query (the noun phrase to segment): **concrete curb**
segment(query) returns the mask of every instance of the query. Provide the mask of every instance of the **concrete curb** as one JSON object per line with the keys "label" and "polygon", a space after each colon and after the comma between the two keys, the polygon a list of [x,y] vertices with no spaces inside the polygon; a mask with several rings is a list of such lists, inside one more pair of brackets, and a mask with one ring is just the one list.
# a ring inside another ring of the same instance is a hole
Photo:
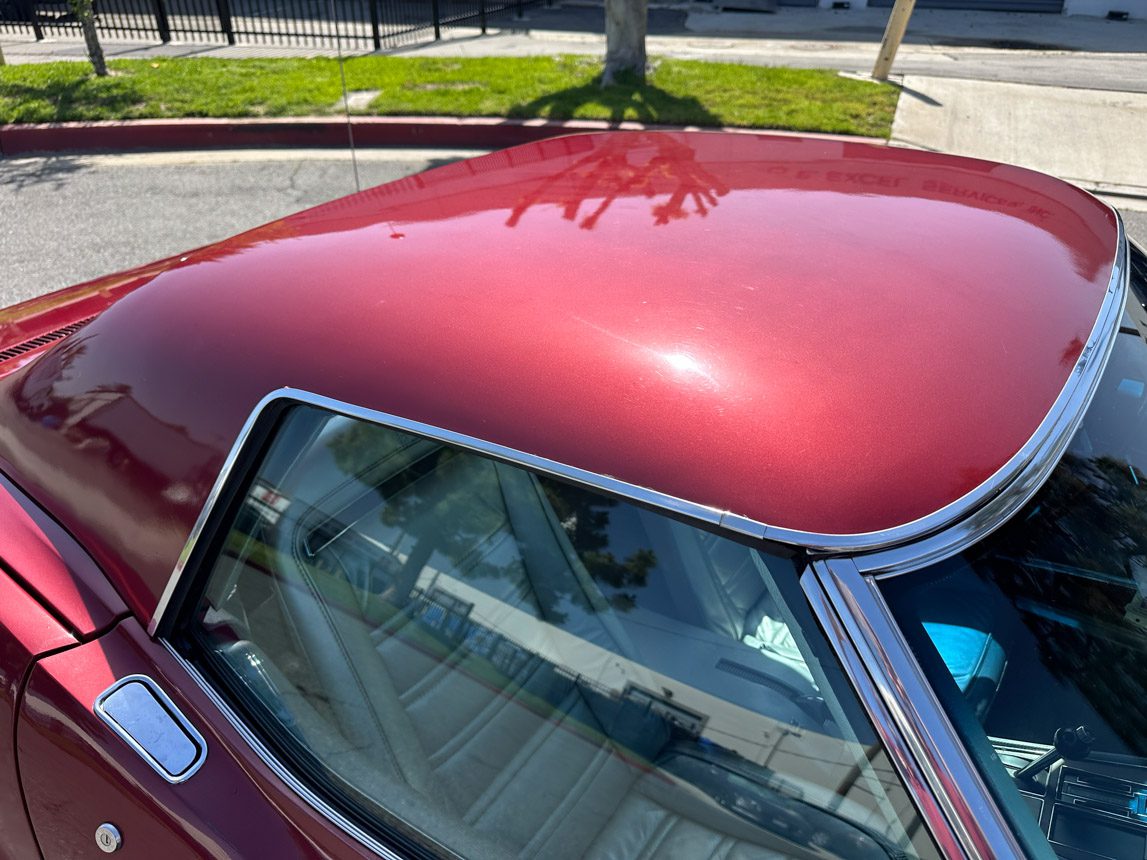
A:
{"label": "concrete curb", "polygon": [[[348,140],[347,123],[344,118],[287,118],[279,119],[173,119],[0,125],[0,156],[56,152],[159,150],[301,147],[314,148],[346,148]],[[629,130],[682,130],[691,127],[583,120],[559,121],[534,119],[426,117],[352,117],[354,141],[357,147],[500,148],[566,134],[614,129]],[[886,145],[885,139],[840,135],[769,131],[773,134]],[[762,133],[767,129],[718,129],[733,133]]]}

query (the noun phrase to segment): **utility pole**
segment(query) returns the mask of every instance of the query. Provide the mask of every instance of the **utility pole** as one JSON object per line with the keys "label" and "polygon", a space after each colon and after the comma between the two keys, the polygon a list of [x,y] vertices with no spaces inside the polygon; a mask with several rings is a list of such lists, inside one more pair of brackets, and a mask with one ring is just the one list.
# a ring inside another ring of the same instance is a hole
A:
{"label": "utility pole", "polygon": [[916,0],[896,0],[889,18],[872,75],[875,80],[886,81],[897,52],[906,30],[910,16],[914,8]]}

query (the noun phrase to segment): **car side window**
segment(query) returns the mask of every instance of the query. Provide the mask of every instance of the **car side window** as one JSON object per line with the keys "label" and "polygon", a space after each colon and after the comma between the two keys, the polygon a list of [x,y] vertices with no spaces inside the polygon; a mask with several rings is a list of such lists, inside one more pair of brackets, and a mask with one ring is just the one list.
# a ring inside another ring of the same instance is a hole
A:
{"label": "car side window", "polygon": [[287,767],[347,818],[399,849],[475,857],[936,857],[938,852],[802,600],[796,559],[746,545],[635,504],[428,438],[302,405],[289,408],[226,516],[176,642]]}

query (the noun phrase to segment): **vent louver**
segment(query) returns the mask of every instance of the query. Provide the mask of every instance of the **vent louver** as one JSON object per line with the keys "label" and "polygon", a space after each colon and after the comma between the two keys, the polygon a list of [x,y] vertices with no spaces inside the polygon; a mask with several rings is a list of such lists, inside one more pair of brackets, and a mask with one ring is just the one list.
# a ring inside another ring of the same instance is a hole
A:
{"label": "vent louver", "polygon": [[95,317],[90,317],[62,327],[4,350],[0,350],[0,363],[5,362],[34,350],[70,336],[91,321]]}

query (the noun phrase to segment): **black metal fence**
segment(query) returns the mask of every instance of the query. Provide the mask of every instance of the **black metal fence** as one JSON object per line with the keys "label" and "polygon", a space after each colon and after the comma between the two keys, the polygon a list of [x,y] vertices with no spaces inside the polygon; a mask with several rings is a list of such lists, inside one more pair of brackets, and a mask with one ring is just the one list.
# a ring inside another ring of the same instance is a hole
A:
{"label": "black metal fence", "polygon": [[[488,18],[521,13],[525,7],[540,4],[544,0],[94,0],[98,30],[102,36],[164,42],[179,41],[200,43],[285,45],[377,51],[439,38],[445,28],[477,25],[484,33]],[[66,0],[0,0],[0,32],[27,33],[38,39],[66,37],[81,38],[80,28]]]}

